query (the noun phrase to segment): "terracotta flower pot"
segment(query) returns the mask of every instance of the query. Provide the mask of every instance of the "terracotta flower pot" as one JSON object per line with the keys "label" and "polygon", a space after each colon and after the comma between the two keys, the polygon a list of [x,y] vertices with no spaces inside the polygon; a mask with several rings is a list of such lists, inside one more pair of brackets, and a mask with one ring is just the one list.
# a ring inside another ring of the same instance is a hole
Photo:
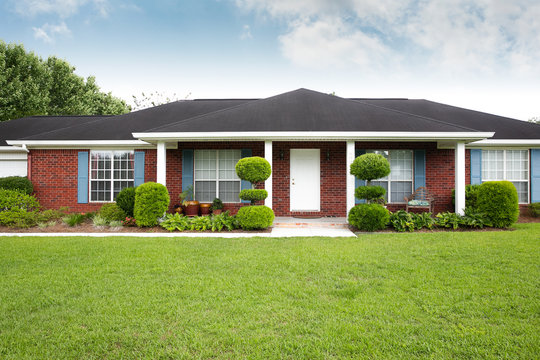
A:
{"label": "terracotta flower pot", "polygon": [[186,201],[185,211],[185,215],[188,216],[198,216],[199,212],[199,207],[200,205],[198,201],[188,201],[187,203]]}
{"label": "terracotta flower pot", "polygon": [[212,211],[212,214],[217,215],[221,214],[222,213],[222,209],[216,209]]}
{"label": "terracotta flower pot", "polygon": [[200,210],[201,216],[208,216],[210,213],[210,208],[212,204],[206,203],[202,203],[204,204],[200,204]]}

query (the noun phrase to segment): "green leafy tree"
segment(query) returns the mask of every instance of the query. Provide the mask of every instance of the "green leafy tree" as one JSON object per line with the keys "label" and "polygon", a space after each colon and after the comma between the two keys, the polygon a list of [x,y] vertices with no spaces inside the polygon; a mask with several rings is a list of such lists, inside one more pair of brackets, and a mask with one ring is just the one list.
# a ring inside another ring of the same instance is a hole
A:
{"label": "green leafy tree", "polygon": [[528,120],[528,121],[533,123],[540,124],[540,116],[536,117],[533,117]]}
{"label": "green leafy tree", "polygon": [[112,115],[125,113],[130,111],[130,107],[122,100],[113,96],[109,93],[102,93],[93,76],[84,79],[74,73],[75,68],[65,61],[54,57],[49,57],[46,61],[32,52],[27,52],[22,45],[10,44],[0,41],[0,121],[35,115]]}

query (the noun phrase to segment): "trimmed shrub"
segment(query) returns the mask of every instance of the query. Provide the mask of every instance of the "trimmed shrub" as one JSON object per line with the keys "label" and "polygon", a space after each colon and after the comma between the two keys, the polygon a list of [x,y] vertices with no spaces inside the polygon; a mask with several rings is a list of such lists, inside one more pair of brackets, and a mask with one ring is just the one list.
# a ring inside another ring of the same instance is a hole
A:
{"label": "trimmed shrub", "polygon": [[358,199],[365,199],[369,202],[374,201],[384,201],[384,196],[386,193],[386,189],[380,186],[360,186],[355,189],[355,197]]}
{"label": "trimmed shrub", "polygon": [[[465,186],[465,207],[471,209],[476,210],[477,206],[478,192],[480,188],[481,185],[476,184],[472,185],[470,184]],[[452,204],[454,207],[455,203],[455,189],[453,189],[452,192]]]}
{"label": "trimmed shrub", "polygon": [[240,208],[236,216],[236,218],[241,228],[247,230],[261,229],[265,229],[269,227],[273,224],[274,216],[273,210],[266,206],[263,205],[259,206],[248,206]]}
{"label": "trimmed shrub", "polygon": [[164,215],[168,208],[170,202],[170,198],[167,189],[164,185],[153,182],[147,182],[137,187],[135,191],[135,196],[134,215],[137,225],[141,227],[148,226],[154,226],[158,224],[158,219]]}
{"label": "trimmed shrub", "polygon": [[268,161],[261,157],[247,157],[239,160],[235,167],[236,173],[240,179],[248,181],[252,183],[256,183],[267,180],[271,174],[271,167]]}
{"label": "trimmed shrub", "polygon": [[352,208],[349,213],[348,218],[349,223],[360,230],[367,231],[374,231],[384,229],[389,222],[390,215],[388,210],[381,205],[377,204],[359,204]]}
{"label": "trimmed shrub", "polygon": [[135,195],[135,188],[129,187],[130,188],[125,188],[120,191],[116,198],[116,202],[117,206],[121,208],[125,212],[126,216],[133,217],[134,213]]}
{"label": "trimmed shrub", "polygon": [[500,228],[505,228],[510,226],[516,222],[519,216],[519,208],[517,191],[514,185],[508,181],[489,181],[482,184],[478,192],[478,212],[485,214],[492,226]]}
{"label": "trimmed shrub", "polygon": [[535,217],[540,217],[540,203],[531,203],[529,206],[529,210],[531,215]]}
{"label": "trimmed shrub", "polygon": [[30,195],[33,191],[33,185],[27,177],[12,176],[10,177],[0,178],[0,188],[10,190],[18,190],[25,194]]}
{"label": "trimmed shrub", "polygon": [[266,199],[268,197],[268,193],[267,190],[261,189],[245,189],[240,192],[239,197],[240,199],[250,201],[252,205],[257,201]]}
{"label": "trimmed shrub", "polygon": [[115,221],[121,221],[125,219],[127,215],[126,214],[123,209],[122,209],[114,203],[107,203],[109,204],[104,204],[100,209],[98,214],[108,222]]}
{"label": "trimmed shrub", "polygon": [[217,198],[216,197],[213,201],[211,208],[212,212],[214,210],[220,210],[224,208],[224,205],[221,199]]}
{"label": "trimmed shrub", "polygon": [[351,174],[360,179],[368,181],[368,185],[371,180],[382,178],[390,174],[390,165],[387,159],[383,156],[379,154],[369,153],[360,156],[356,158],[350,166],[350,174]]}

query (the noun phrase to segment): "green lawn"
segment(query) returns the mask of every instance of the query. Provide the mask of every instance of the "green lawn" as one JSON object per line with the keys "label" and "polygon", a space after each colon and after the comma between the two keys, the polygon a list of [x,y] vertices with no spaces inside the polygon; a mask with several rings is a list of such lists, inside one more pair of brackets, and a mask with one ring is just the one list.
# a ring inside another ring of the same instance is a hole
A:
{"label": "green lawn", "polygon": [[517,224],[517,231],[363,235],[356,239],[307,238],[285,239],[259,238],[248,239],[168,238],[0,238],[0,359],[53,358],[113,359],[118,358],[297,358],[315,359],[338,358],[486,358],[531,359],[540,357],[540,228],[538,224]]}

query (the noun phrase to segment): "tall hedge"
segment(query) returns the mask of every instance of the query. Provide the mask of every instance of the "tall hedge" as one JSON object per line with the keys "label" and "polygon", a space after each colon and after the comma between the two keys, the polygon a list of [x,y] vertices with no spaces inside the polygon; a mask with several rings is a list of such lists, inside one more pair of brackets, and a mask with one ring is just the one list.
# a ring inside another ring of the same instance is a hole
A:
{"label": "tall hedge", "polygon": [[120,191],[116,198],[116,202],[117,206],[121,208],[125,212],[127,216],[132,217],[134,216],[135,193],[135,188],[129,187],[130,188],[125,188]]}
{"label": "tall hedge", "polygon": [[9,177],[0,178],[0,188],[4,189],[13,190],[18,190],[28,195],[32,194],[33,190],[33,184],[27,177],[11,176]]}
{"label": "tall hedge", "polygon": [[509,227],[516,222],[519,216],[519,206],[517,190],[511,182],[507,181],[489,181],[483,183],[478,190],[477,203],[478,211],[485,214],[489,219],[494,227],[503,228]]}
{"label": "tall hedge", "polygon": [[148,182],[136,187],[135,194],[134,215],[137,225],[141,227],[148,226],[154,226],[158,224],[159,218],[163,217],[169,207],[170,199],[167,188],[164,185],[153,182]]}

